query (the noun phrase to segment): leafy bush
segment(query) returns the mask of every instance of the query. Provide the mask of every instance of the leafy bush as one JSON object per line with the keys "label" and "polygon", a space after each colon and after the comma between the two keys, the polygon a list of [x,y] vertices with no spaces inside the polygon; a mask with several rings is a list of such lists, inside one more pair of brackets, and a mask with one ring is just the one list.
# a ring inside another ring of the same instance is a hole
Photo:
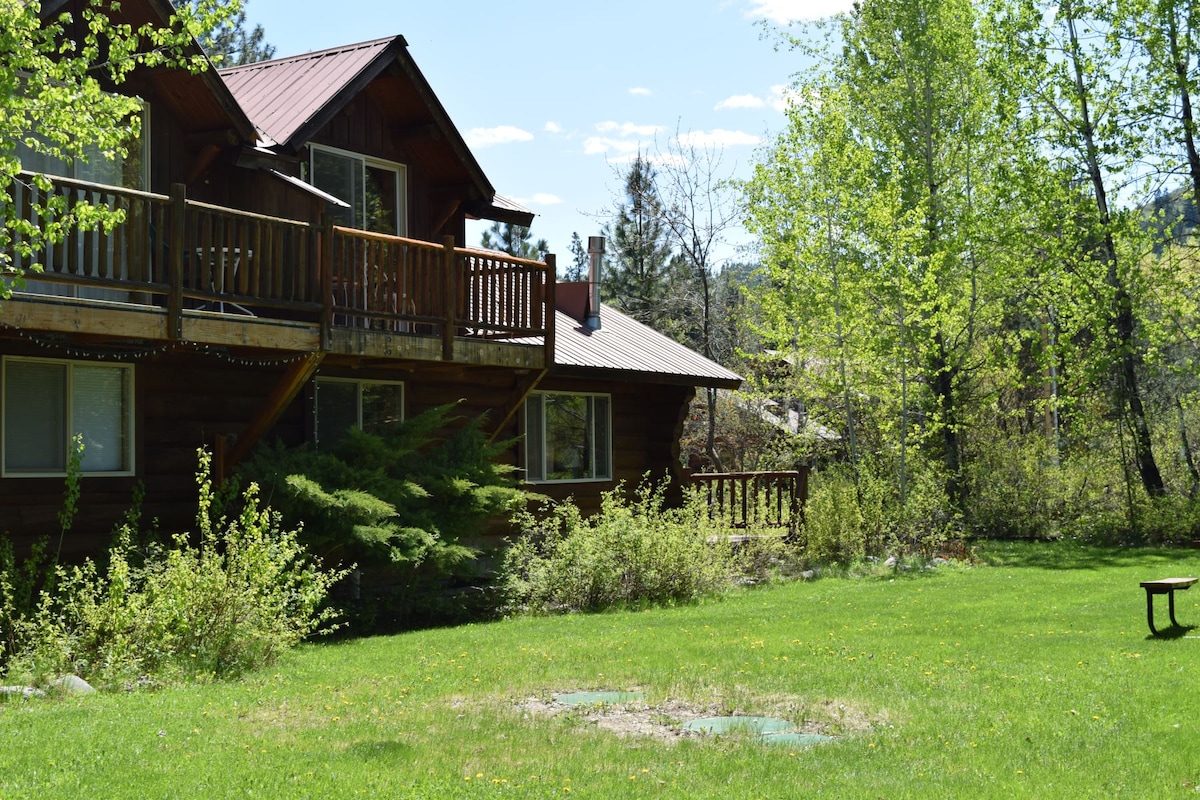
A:
{"label": "leafy bush", "polygon": [[395,425],[379,436],[352,429],[336,446],[318,451],[309,446],[289,449],[280,445],[260,451],[240,476],[257,481],[290,525],[303,525],[302,540],[330,563],[357,563],[361,571],[352,596],[361,591],[361,601],[353,609],[355,627],[364,632],[376,623],[385,628],[405,627],[405,618],[428,623],[441,613],[426,604],[437,603],[438,581],[482,581],[471,540],[484,534],[495,519],[504,519],[527,504],[530,494],[519,489],[511,468],[495,461],[512,442],[489,443],[482,429],[483,417],[465,421],[453,416],[454,405],[435,407]]}
{"label": "leafy bush", "polygon": [[960,538],[959,520],[947,511],[948,505],[938,470],[928,469],[911,472],[908,479],[906,503],[901,504],[895,485],[872,468],[860,468],[856,477],[851,465],[835,465],[813,472],[801,538],[806,558],[815,563],[849,565],[866,558],[891,552],[897,555],[916,553],[926,559],[931,558],[950,540]]}
{"label": "leafy bush", "polygon": [[662,504],[665,486],[644,484],[630,501],[625,499],[621,486],[603,496],[601,513],[586,519],[572,501],[561,503],[537,515],[523,511],[514,520],[522,534],[506,552],[501,573],[509,607],[536,613],[559,611],[597,611],[611,608],[686,603],[723,590],[737,571],[737,564],[725,531],[709,519],[708,509],[697,498],[683,509],[665,509]]}
{"label": "leafy bush", "polygon": [[845,563],[861,559],[866,553],[867,534],[866,521],[853,478],[847,469],[831,468],[816,472],[813,477],[806,507],[802,538],[806,556],[813,561],[823,563]]}
{"label": "leafy bush", "polygon": [[102,685],[118,686],[146,680],[225,678],[263,666],[310,634],[330,629],[334,612],[321,608],[329,589],[344,573],[324,571],[318,562],[309,558],[295,531],[281,528],[278,514],[259,506],[256,486],[251,485],[241,497],[241,512],[232,520],[223,515],[209,476],[209,456],[200,452],[198,545],[190,543],[186,534],[177,534],[168,546],[140,553],[134,546],[135,531],[128,522],[120,528],[104,569],[89,560],[76,567],[56,566],[52,590],[42,590],[34,612],[14,621],[16,646],[7,672],[28,682],[70,672]]}

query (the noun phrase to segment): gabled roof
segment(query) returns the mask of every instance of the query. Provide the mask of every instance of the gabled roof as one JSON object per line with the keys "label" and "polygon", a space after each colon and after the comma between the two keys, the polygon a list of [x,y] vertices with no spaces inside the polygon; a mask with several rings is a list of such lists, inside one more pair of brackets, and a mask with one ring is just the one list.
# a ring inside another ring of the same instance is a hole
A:
{"label": "gabled roof", "polygon": [[294,152],[302,146],[387,64],[382,55],[393,55],[407,46],[403,37],[395,36],[305,54],[221,69],[220,74],[268,145],[281,145]]}
{"label": "gabled roof", "polygon": [[[189,134],[203,134],[210,142],[232,146],[242,141],[253,141],[255,128],[210,63],[210,68],[194,74],[183,67],[143,67],[135,70],[130,82],[145,81],[155,88],[155,100],[164,104]],[[127,0],[105,9],[115,21],[137,27],[148,24],[158,28],[173,27],[174,8],[169,0]],[[39,7],[42,18],[47,19],[65,11],[78,10],[82,4],[76,0],[47,0]],[[200,44],[193,39],[184,49],[187,56],[205,56]],[[77,23],[83,16],[77,15]]]}
{"label": "gabled roof", "polygon": [[403,137],[428,171],[446,185],[466,185],[475,189],[462,210],[473,216],[528,226],[532,223],[533,213],[497,196],[494,189],[411,56],[403,36],[389,37],[220,70],[220,75],[258,129],[265,145],[295,154],[359,94],[372,88],[372,101],[389,117],[389,135]]}
{"label": "gabled roof", "polygon": [[586,369],[590,377],[609,376],[643,381],[736,389],[743,381],[740,376],[645,325],[602,303],[601,308],[601,329],[593,330],[561,310],[556,312],[554,360],[556,368],[564,368],[574,374]]}

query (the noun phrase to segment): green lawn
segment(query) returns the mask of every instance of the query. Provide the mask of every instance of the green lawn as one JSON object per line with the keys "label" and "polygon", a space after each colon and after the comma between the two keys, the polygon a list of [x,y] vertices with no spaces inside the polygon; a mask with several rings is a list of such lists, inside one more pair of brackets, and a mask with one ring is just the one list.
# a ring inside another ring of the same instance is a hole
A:
{"label": "green lawn", "polygon": [[[240,683],[126,695],[0,703],[0,799],[35,798],[556,797],[789,798],[802,797],[1194,797],[1200,782],[1200,638],[1149,639],[1140,579],[1200,574],[1200,550],[1160,551],[993,545],[985,552],[989,565],[876,578],[824,580],[745,591],[718,603],[649,612],[521,620],[303,648],[266,673]],[[667,726],[688,713],[763,713],[838,734],[835,742],[807,749],[764,745],[744,736],[714,738],[619,735],[598,726],[584,711],[545,716],[527,702],[581,689],[638,689],[646,693],[651,721]],[[1200,587],[1179,595],[1177,617],[1200,625]]]}

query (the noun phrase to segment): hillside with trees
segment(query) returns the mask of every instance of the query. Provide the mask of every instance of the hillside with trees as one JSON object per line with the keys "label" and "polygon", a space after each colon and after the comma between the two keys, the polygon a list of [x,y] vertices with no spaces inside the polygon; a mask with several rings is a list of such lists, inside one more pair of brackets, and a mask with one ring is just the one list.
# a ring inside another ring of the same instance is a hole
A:
{"label": "hillside with trees", "polygon": [[[970,533],[1033,536],[1072,534],[1190,540],[1200,527],[1193,448],[1197,399],[1196,258],[1182,218],[1200,183],[1190,102],[1196,87],[1197,16],[1186,2],[1110,3],[925,0],[901,4],[863,0],[853,13],[794,37],[791,43],[819,65],[797,78],[788,127],[762,156],[745,188],[749,225],[757,236],[768,282],[762,302],[767,345],[815,359],[825,420],[843,434],[846,481],[883,493],[888,530],[902,538]],[[1143,205],[1174,190],[1151,224],[1143,224]]]}

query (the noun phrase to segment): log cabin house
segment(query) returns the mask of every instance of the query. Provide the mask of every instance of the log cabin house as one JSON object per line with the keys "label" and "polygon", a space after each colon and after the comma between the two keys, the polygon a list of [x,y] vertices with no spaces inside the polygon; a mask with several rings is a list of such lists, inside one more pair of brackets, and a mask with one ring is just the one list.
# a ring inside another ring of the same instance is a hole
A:
{"label": "log cabin house", "polygon": [[[465,247],[467,218],[531,225],[533,214],[496,193],[398,36],[224,70],[141,69],[119,88],[144,100],[143,136],[123,162],[56,163],[24,151],[23,169],[50,175],[61,197],[123,209],[127,219],[111,232],[82,229],[17,268],[41,267],[0,308],[0,530],[21,543],[59,530],[70,436],[84,435],[82,495],[64,555],[104,548],[139,484],[144,487],[143,515],[170,531],[194,522],[196,448],[212,448],[218,472],[229,473],[260,441],[319,442],[352,424],[371,429],[434,405],[462,400],[465,414],[487,413],[493,434],[519,441],[510,456],[537,490],[594,509],[603,491],[650,473],[680,478],[679,433],[695,386],[736,387],[738,376],[607,307],[586,284],[557,284],[553,256],[541,263]],[[167,24],[172,8],[166,0],[125,0],[120,9],[133,23]],[[19,180],[12,195],[16,209],[27,209],[38,190]]]}

